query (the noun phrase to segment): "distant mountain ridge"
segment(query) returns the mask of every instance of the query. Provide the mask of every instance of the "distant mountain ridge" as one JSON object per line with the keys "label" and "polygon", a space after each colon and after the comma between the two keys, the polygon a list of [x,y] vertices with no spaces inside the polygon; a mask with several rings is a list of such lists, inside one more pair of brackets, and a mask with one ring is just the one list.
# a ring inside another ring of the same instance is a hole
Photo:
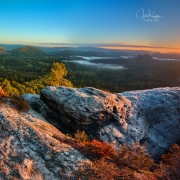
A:
{"label": "distant mountain ridge", "polygon": [[87,57],[92,56],[101,57],[105,57],[108,55],[104,52],[90,51],[82,51],[68,50],[62,50],[64,51],[59,51],[53,54],[55,55],[64,56],[64,57],[77,56],[89,56]]}
{"label": "distant mountain ridge", "polygon": [[0,47],[2,47],[6,50],[10,50],[18,48],[23,46],[25,45],[17,44],[0,44]]}
{"label": "distant mountain ridge", "polygon": [[152,57],[155,57],[165,59],[180,59],[180,53],[166,53],[154,52],[156,53],[152,54]]}
{"label": "distant mountain ridge", "polygon": [[35,56],[37,57],[51,55],[66,57],[77,56],[83,56],[108,57],[112,57],[121,58],[119,57],[124,56],[128,57],[132,56],[136,57],[140,54],[142,55],[149,54],[153,57],[168,60],[168,59],[173,60],[180,59],[180,53],[167,53],[153,52],[141,50],[121,50],[109,49],[98,47],[51,47],[37,46],[33,46],[18,44],[0,44],[0,46],[5,50],[0,50],[0,55],[24,56],[29,57]]}
{"label": "distant mountain ridge", "polygon": [[38,48],[31,46],[25,46],[9,51],[12,56],[21,56],[32,57],[30,56],[34,57],[38,57],[47,56],[47,54],[43,51]]}
{"label": "distant mountain ridge", "polygon": [[141,60],[142,61],[149,61],[153,60],[152,56],[148,55],[150,54],[145,54],[143,55],[138,55],[138,56],[133,59],[135,59],[139,61]]}

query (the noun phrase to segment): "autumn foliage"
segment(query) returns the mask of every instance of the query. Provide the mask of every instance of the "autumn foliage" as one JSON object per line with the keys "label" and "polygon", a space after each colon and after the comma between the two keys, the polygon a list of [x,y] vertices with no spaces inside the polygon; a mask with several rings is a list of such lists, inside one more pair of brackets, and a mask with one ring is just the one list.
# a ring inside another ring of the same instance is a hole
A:
{"label": "autumn foliage", "polygon": [[[157,178],[152,170],[155,164],[153,160],[150,155],[146,151],[145,146],[141,146],[137,143],[130,146],[124,144],[120,146],[117,150],[110,144],[106,142],[101,142],[97,140],[87,141],[81,141],[68,137],[62,138],[64,137],[53,137],[60,141],[68,144],[79,151],[84,156],[91,160],[92,164],[85,166],[81,167],[74,175],[73,179],[84,180],[112,180],[116,179],[133,180],[140,178],[144,180],[156,180]],[[79,130],[74,137],[82,137],[87,135],[83,132],[82,135]]]}
{"label": "autumn foliage", "polygon": [[157,170],[159,177],[159,179],[166,180],[179,180],[180,178],[180,146],[176,144],[174,144],[170,149],[169,153],[167,154],[163,154],[162,157],[162,162],[160,164],[158,169]]}
{"label": "autumn foliage", "polygon": [[[60,141],[68,144],[79,151],[84,156],[91,160],[92,164],[87,165],[79,168],[72,179],[77,180],[180,180],[180,145],[175,144],[171,147],[169,153],[162,155],[162,160],[154,162],[150,155],[147,151],[145,145],[140,145],[139,143],[135,143],[130,146],[123,144],[116,148],[106,142],[101,142],[97,140],[85,141],[87,137],[84,131],[77,131],[74,137],[78,139],[74,139],[69,137],[53,137]],[[82,141],[79,140],[82,139]]]}
{"label": "autumn foliage", "polygon": [[84,142],[84,148],[87,152],[87,153],[93,157],[95,158],[93,159],[99,159],[109,157],[114,157],[115,155],[115,151],[113,147],[106,142],[104,141],[105,142],[101,142],[97,140],[93,140],[89,142]]}
{"label": "autumn foliage", "polygon": [[6,97],[7,95],[3,90],[0,85],[0,97]]}
{"label": "autumn foliage", "polygon": [[89,139],[86,133],[84,132],[86,131],[80,131],[78,129],[74,136],[75,139],[80,142],[85,142],[89,140]]}

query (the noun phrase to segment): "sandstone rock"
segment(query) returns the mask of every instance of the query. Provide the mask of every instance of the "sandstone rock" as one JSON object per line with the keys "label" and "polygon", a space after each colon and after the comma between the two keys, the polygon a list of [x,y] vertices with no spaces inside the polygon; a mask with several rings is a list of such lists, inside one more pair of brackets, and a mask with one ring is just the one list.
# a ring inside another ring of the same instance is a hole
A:
{"label": "sandstone rock", "polygon": [[132,142],[137,141],[142,142],[146,142],[148,150],[152,155],[156,157],[168,150],[171,145],[176,142],[180,141],[180,87],[174,87],[170,88],[169,87],[165,88],[157,88],[149,90],[135,91],[125,92],[121,94],[131,101],[132,106],[129,113],[127,117],[128,125],[129,123],[128,129],[129,139],[127,139],[127,142]]}
{"label": "sandstone rock", "polygon": [[90,162],[77,151],[70,146],[66,144],[60,142],[54,137],[65,137],[62,133],[49,123],[45,122],[46,120],[39,114],[31,109],[27,113],[23,112],[19,112],[15,109],[6,104],[0,103],[0,134],[1,132],[0,141],[0,179],[5,180],[15,179],[22,180],[55,180],[66,179],[66,177],[69,177],[79,168]]}
{"label": "sandstone rock", "polygon": [[57,120],[58,118],[59,120],[59,115],[54,111],[52,109],[48,108],[46,104],[43,103],[40,99],[40,95],[38,94],[24,94],[23,96],[33,110],[41,114],[44,118],[44,119],[60,130],[62,133],[67,134],[68,132],[65,127],[64,129]]}
{"label": "sandstone rock", "polygon": [[149,152],[156,158],[171,146],[174,143],[180,139],[180,87],[172,88],[160,88],[149,90],[139,91],[135,91],[113,94],[89,87],[85,88],[52,87],[46,87],[41,92],[41,99],[47,106],[58,114],[57,121],[62,124],[65,128],[69,128],[75,132],[78,129],[85,130],[90,137],[118,145],[123,143],[130,144],[137,142],[141,143],[146,142]]}
{"label": "sandstone rock", "polygon": [[111,127],[107,133],[108,134],[112,133],[110,131],[114,131],[117,137],[122,136],[127,132],[128,125],[125,119],[128,107],[130,107],[131,102],[119,94],[117,95],[106,92],[93,88],[87,87],[89,88],[80,88],[80,89],[64,87],[47,87],[41,91],[41,100],[49,107],[54,111],[59,112],[59,122],[63,124],[66,128],[70,128],[75,132],[79,129],[84,129],[92,138],[96,138],[100,139],[101,135],[101,130],[105,128],[107,132],[108,130],[106,127],[110,125]]}

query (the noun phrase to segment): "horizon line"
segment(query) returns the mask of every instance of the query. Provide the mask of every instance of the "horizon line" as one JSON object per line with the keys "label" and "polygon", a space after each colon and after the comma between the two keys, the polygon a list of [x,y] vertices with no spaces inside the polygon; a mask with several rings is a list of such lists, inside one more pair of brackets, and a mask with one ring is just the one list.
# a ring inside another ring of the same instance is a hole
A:
{"label": "horizon line", "polygon": [[[36,47],[42,46],[51,48],[69,47],[75,48],[76,47],[91,47],[107,49],[114,50],[134,51],[146,51],[155,52],[172,53],[180,53],[180,48],[176,47],[158,46],[139,45],[138,45],[123,43],[55,43],[51,42],[53,43],[0,43],[2,45],[25,45],[38,46]],[[54,46],[55,45],[57,46]]]}

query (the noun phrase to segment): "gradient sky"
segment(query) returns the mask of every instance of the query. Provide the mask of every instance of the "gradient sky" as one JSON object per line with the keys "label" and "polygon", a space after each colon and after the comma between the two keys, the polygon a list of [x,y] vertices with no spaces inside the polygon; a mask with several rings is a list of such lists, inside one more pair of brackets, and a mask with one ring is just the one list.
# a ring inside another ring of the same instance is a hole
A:
{"label": "gradient sky", "polygon": [[[180,52],[180,0],[98,0],[21,0],[0,0],[0,43],[21,43],[25,44],[30,43],[67,43],[71,44],[76,43],[83,44],[102,44],[101,47],[116,48],[133,48],[148,49],[152,49],[157,46],[164,50],[171,48],[169,51]],[[147,15],[148,9],[155,14],[162,16],[158,21],[145,21],[141,18],[136,18],[136,12],[142,7]]]}

